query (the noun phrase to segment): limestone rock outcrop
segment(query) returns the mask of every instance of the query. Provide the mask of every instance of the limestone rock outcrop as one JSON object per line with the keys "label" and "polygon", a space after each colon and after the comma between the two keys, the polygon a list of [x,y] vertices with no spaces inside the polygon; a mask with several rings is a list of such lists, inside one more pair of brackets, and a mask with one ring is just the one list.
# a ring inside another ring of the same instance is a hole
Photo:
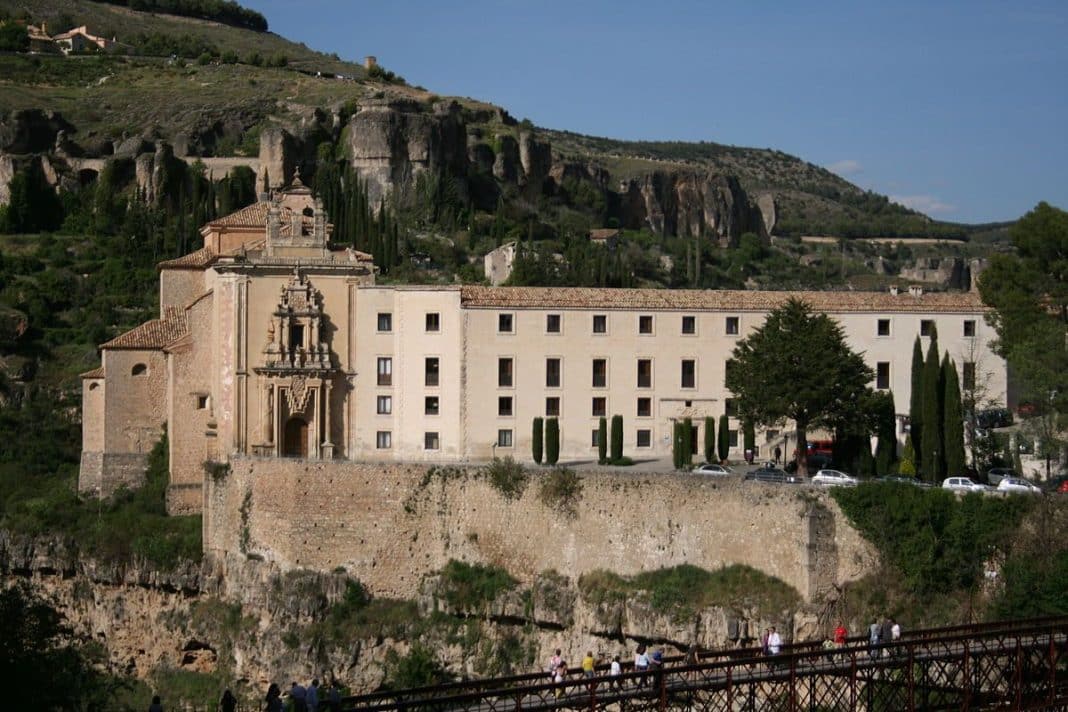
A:
{"label": "limestone rock outcrop", "polygon": [[953,257],[951,258],[918,258],[911,267],[907,267],[900,270],[900,275],[904,280],[934,284],[943,288],[954,289],[969,289],[971,285],[971,279],[969,267],[962,258]]}
{"label": "limestone rock outcrop", "polygon": [[457,179],[460,186],[467,172],[467,134],[461,110],[455,102],[439,102],[429,112],[423,104],[397,99],[364,103],[352,117],[343,133],[343,149],[352,166],[366,182],[370,202],[375,205],[384,198],[412,187],[418,174],[425,171],[434,171]]}
{"label": "limestone rock outcrop", "polygon": [[74,127],[57,112],[38,109],[15,110],[0,118],[0,151],[14,154],[41,153],[51,150],[55,144],[57,135],[61,132],[70,132]]}
{"label": "limestone rock outcrop", "polygon": [[683,173],[656,171],[639,178],[624,182],[621,186],[623,213],[622,226],[633,229],[647,227],[657,233],[698,237],[702,235],[712,236],[723,246],[733,245],[741,234],[750,231],[767,238],[767,232],[760,210],[752,203],[736,178],[732,176],[687,172]]}

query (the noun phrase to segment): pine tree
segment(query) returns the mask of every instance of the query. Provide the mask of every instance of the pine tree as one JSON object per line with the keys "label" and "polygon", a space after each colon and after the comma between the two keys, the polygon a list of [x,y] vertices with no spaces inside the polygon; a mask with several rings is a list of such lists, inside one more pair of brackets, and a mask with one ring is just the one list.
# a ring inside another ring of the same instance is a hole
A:
{"label": "pine tree", "polygon": [[541,464],[543,459],[544,429],[543,417],[536,417],[533,419],[532,432],[532,457],[536,464]]}
{"label": "pine tree", "polygon": [[705,462],[712,462],[715,455],[715,432],[714,419],[707,415],[704,419],[704,443],[703,453]]}
{"label": "pine tree", "polygon": [[548,465],[555,465],[559,457],[559,423],[558,418],[553,417],[548,419],[546,423],[546,431],[545,460]]}
{"label": "pine tree", "polygon": [[911,365],[911,389],[909,409],[910,425],[910,433],[909,437],[914,452],[920,452],[922,441],[922,414],[923,392],[923,372],[924,362],[920,337],[917,336],[914,343]]}
{"label": "pine tree", "polygon": [[617,414],[612,416],[611,445],[611,461],[615,463],[619,462],[623,456],[623,419],[622,415]]}
{"label": "pine tree", "polygon": [[728,415],[724,414],[719,417],[718,432],[718,454],[721,462],[726,462],[729,454],[729,420]]}
{"label": "pine tree", "polygon": [[921,440],[922,448],[920,452],[920,470],[926,480],[934,482],[942,481],[944,473],[943,463],[945,455],[943,446],[942,427],[943,421],[941,376],[942,372],[940,364],[937,335],[932,333],[927,356],[923,371],[923,399],[922,416],[923,424]]}
{"label": "pine tree", "polygon": [[597,440],[598,454],[598,464],[604,465],[607,461],[608,440],[607,425],[607,421],[605,417],[601,416],[598,423],[598,436]]}
{"label": "pine tree", "polygon": [[943,401],[944,405],[944,432],[946,475],[951,476],[964,474],[965,463],[963,415],[959,382],[956,366],[946,355],[942,365],[944,389]]}

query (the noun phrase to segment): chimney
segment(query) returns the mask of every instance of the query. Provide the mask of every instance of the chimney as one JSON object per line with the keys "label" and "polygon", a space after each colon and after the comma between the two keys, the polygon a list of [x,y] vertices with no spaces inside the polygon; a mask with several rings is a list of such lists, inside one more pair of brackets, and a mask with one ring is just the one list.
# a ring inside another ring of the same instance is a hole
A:
{"label": "chimney", "polygon": [[916,285],[909,285],[909,295],[915,297],[921,297],[923,294],[923,290],[922,286]]}
{"label": "chimney", "polygon": [[897,296],[899,294],[899,290],[898,285],[894,284],[896,285],[890,285],[889,289],[889,293],[893,296]]}

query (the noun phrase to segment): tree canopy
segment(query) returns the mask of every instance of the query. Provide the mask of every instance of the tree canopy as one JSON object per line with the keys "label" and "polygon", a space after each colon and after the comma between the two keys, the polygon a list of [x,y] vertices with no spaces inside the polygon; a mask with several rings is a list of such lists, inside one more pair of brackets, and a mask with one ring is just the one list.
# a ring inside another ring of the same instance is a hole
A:
{"label": "tree canopy", "polygon": [[840,325],[825,314],[814,313],[806,303],[797,299],[792,299],[784,305],[770,312],[764,324],[736,345],[726,379],[726,386],[737,398],[739,416],[768,426],[789,418],[796,424],[798,472],[807,473],[805,457],[808,428],[815,426],[834,427],[837,422],[855,412],[867,391],[873,374],[860,355],[848,348]]}

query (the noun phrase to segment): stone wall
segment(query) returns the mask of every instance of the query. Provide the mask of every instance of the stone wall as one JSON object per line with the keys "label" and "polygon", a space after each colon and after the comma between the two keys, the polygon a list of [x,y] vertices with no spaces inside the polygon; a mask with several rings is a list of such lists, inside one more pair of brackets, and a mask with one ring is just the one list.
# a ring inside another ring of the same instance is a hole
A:
{"label": "stone wall", "polygon": [[451,559],[499,565],[526,583],[545,570],[554,569],[574,578],[599,568],[625,575],[686,563],[712,570],[735,563],[752,566],[797,588],[806,600],[869,571],[875,553],[843,519],[829,495],[812,490],[681,475],[634,473],[582,473],[582,494],[573,517],[546,507],[538,498],[539,482],[535,473],[520,499],[505,500],[477,471],[451,468],[236,458],[227,477],[206,479],[205,547],[208,554],[247,553],[289,568],[307,568],[330,571],[342,566],[377,595],[415,597],[423,576],[442,567]]}

